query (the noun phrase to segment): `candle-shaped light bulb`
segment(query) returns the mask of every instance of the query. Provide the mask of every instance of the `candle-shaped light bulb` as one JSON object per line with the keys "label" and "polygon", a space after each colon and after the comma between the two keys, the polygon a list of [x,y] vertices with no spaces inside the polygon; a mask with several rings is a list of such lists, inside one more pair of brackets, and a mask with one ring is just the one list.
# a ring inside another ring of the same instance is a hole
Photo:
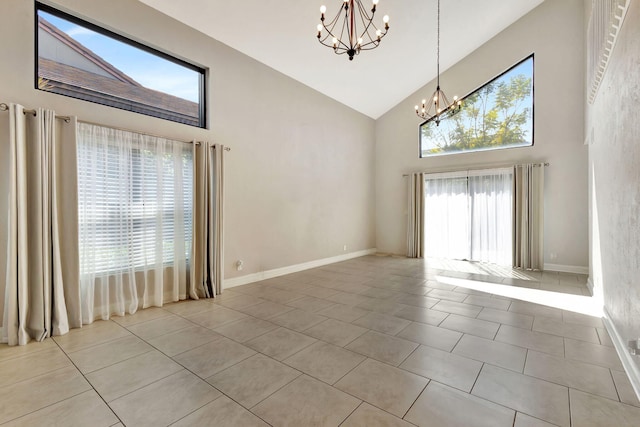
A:
{"label": "candle-shaped light bulb", "polygon": [[419,106],[418,105],[414,105],[416,106],[414,107],[417,113],[419,110]]}
{"label": "candle-shaped light bulb", "polygon": [[383,19],[383,23],[388,25],[389,21],[389,17],[388,15],[384,15]]}
{"label": "candle-shaped light bulb", "polygon": [[374,0],[372,1],[373,5],[377,5],[379,1],[380,0]]}
{"label": "candle-shaped light bulb", "polygon": [[326,6],[324,5],[323,4],[320,8],[320,10],[321,14],[325,14],[326,12]]}
{"label": "candle-shaped light bulb", "polygon": [[423,107],[426,103],[426,99],[423,99],[422,102]]}
{"label": "candle-shaped light bulb", "polygon": [[335,46],[336,48],[338,44],[338,40],[335,36],[332,40],[334,48]]}
{"label": "candle-shaped light bulb", "polygon": [[380,39],[382,35],[382,31],[379,29],[377,30],[376,31],[376,36],[379,40]]}
{"label": "candle-shaped light bulb", "polygon": [[436,102],[438,101],[438,96],[436,96],[438,95],[434,96],[433,101]]}
{"label": "candle-shaped light bulb", "polygon": [[357,43],[358,46],[361,46],[363,42],[363,38],[358,38]]}
{"label": "candle-shaped light bulb", "polygon": [[454,102],[458,100],[458,96],[457,95],[453,97]]}

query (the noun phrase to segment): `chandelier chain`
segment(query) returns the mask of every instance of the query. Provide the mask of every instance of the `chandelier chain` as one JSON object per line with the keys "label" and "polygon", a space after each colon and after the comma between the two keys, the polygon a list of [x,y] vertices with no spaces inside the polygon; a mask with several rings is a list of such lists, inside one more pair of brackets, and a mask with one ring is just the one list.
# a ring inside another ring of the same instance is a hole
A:
{"label": "chandelier chain", "polygon": [[453,102],[450,102],[440,87],[440,17],[441,13],[440,4],[440,0],[437,0],[437,51],[437,76],[436,80],[437,86],[435,91],[429,100],[423,99],[420,105],[415,105],[415,112],[418,117],[425,120],[434,120],[438,127],[442,117],[446,117],[455,114],[461,107],[462,101],[456,95],[453,99]]}
{"label": "chandelier chain", "polygon": [[439,89],[440,85],[440,62],[439,64],[440,56],[440,0],[438,0],[437,3],[437,86]]}

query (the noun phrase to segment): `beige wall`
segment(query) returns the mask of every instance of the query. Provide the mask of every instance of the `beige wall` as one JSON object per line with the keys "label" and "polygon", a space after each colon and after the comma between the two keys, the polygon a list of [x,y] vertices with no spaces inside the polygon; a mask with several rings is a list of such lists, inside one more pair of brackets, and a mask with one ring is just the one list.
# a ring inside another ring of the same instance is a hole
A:
{"label": "beige wall", "polygon": [[[182,139],[210,140],[230,146],[232,150],[226,157],[226,225],[225,276],[229,278],[344,254],[343,246],[347,245],[347,253],[375,247],[374,200],[374,121],[208,37],[136,1],[130,0],[58,0],[57,5],[77,15],[209,69],[209,130],[199,129],[40,91],[33,89],[34,48],[33,27],[33,1],[3,0],[0,8],[0,102],[17,102],[29,107],[42,106],[55,109],[60,115],[77,115],[79,119]],[[0,190],[6,183],[6,168],[0,169]],[[244,271],[235,271],[235,261],[244,260]],[[6,200],[0,200],[0,211],[6,211]],[[0,158],[5,159],[5,145],[0,148]],[[4,246],[4,232],[0,231],[0,246]],[[7,226],[0,215],[0,230]],[[0,260],[0,274],[5,270]]]}
{"label": "beige wall", "polygon": [[[535,52],[535,102],[534,147],[452,155],[422,159],[418,158],[418,126],[420,122],[412,107],[436,88],[432,81],[376,121],[376,225],[377,247],[378,251],[405,254],[406,214],[406,183],[401,174],[420,171],[443,170],[498,164],[508,164],[535,161],[547,161],[552,164],[546,171],[545,198],[545,263],[586,269],[588,262],[587,167],[587,148],[583,144],[583,77],[584,73],[583,24],[583,0],[556,0],[545,2],[441,75],[441,86],[449,97],[468,93],[529,55]],[[426,54],[421,47],[420,54]]]}
{"label": "beige wall", "polygon": [[[616,45],[594,103],[587,106],[586,130],[590,140],[589,149],[591,229],[591,279],[598,294],[603,294],[605,306],[622,339],[625,347],[628,340],[640,338],[640,126],[638,122],[640,107],[640,4],[632,1]],[[640,361],[634,357],[637,368],[635,381],[639,381]]]}

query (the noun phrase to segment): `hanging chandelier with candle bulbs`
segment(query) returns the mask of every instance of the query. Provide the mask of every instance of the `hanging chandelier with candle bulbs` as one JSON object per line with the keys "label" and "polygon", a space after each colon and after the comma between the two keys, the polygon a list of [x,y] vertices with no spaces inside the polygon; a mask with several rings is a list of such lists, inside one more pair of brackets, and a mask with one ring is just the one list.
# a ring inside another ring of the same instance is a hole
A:
{"label": "hanging chandelier with candle bulbs", "polygon": [[369,11],[363,4],[361,0],[342,0],[342,5],[332,21],[325,20],[326,6],[320,6],[321,22],[317,27],[317,38],[322,45],[332,48],[336,54],[347,54],[350,60],[364,50],[370,50],[378,47],[382,38],[387,34],[389,27],[389,16],[385,15],[382,21],[384,29],[378,28],[373,22],[379,0],[372,0],[372,7]]}
{"label": "hanging chandelier with candle bulbs", "polygon": [[438,127],[442,118],[456,113],[461,108],[462,100],[455,95],[451,103],[445,94],[441,89],[440,84],[440,0],[437,0],[437,85],[436,90],[429,99],[423,99],[420,106],[416,105],[414,108],[418,117],[425,120],[434,119]]}

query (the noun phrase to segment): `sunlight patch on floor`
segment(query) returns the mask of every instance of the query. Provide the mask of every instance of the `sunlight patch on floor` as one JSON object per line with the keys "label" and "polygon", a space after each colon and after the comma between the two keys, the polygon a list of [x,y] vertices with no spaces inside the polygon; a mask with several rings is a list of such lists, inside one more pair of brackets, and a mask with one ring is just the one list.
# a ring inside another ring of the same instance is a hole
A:
{"label": "sunlight patch on floor", "polygon": [[521,300],[597,317],[603,317],[602,305],[598,303],[596,298],[586,296],[574,295],[536,289],[517,287],[484,281],[463,279],[438,275],[435,279],[441,283],[457,286]]}

